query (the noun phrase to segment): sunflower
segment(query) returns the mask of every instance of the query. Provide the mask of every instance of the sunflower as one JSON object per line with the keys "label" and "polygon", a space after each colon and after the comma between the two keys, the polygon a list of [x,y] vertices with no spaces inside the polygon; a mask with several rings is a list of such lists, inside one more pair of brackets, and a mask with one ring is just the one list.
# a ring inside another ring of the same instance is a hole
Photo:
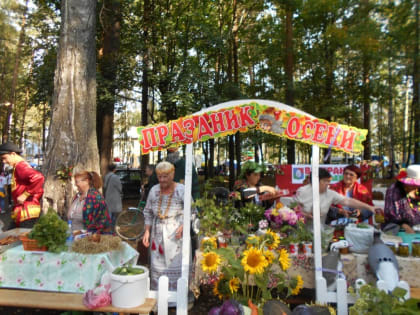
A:
{"label": "sunflower", "polygon": [[200,248],[202,252],[212,250],[217,248],[217,244],[216,237],[211,237],[209,238],[205,238],[201,241],[201,245]]}
{"label": "sunflower", "polygon": [[230,291],[232,294],[238,291],[240,282],[239,278],[235,277],[229,280],[229,287]]}
{"label": "sunflower", "polygon": [[289,268],[291,264],[289,255],[286,249],[285,250],[284,248],[279,251],[279,260],[282,270],[285,271]]}
{"label": "sunflower", "polygon": [[246,242],[248,248],[256,245],[260,242],[260,237],[255,235],[250,235],[252,236],[248,236],[245,242]]}
{"label": "sunflower", "polygon": [[265,250],[263,253],[263,254],[266,259],[268,263],[268,264],[272,264],[272,263],[274,259],[274,254],[269,250]]}
{"label": "sunflower", "polygon": [[277,248],[280,243],[280,239],[278,235],[273,231],[270,229],[268,229],[264,236],[265,241],[266,239],[266,244],[269,249],[273,249]]}
{"label": "sunflower", "polygon": [[251,274],[260,274],[264,272],[264,268],[269,265],[266,259],[261,250],[257,249],[258,248],[251,247],[243,252],[243,257],[241,261],[242,266],[243,265],[245,272],[249,272]]}
{"label": "sunflower", "polygon": [[218,280],[215,281],[213,289],[213,294],[222,300],[223,298],[228,297],[229,292],[230,288],[230,281],[226,280],[223,275],[221,275]]}
{"label": "sunflower", "polygon": [[304,283],[301,276],[299,275],[297,275],[296,280],[297,282],[295,288],[293,289],[292,290],[291,294],[294,295],[300,294],[299,293],[300,291],[303,287],[303,283]]}
{"label": "sunflower", "polygon": [[211,251],[207,253],[203,253],[203,259],[201,260],[202,270],[209,273],[214,272],[216,271],[221,262],[221,260],[220,256],[216,253],[212,251]]}

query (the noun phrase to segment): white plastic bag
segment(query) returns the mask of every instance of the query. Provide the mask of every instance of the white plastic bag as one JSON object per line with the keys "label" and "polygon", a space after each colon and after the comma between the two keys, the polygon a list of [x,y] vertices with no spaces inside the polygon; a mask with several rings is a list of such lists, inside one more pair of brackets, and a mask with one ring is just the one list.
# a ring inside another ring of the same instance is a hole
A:
{"label": "white plastic bag", "polygon": [[350,224],[345,227],[344,234],[345,238],[349,243],[350,247],[350,251],[358,253],[367,253],[369,248],[373,243],[374,234],[374,230],[373,226],[367,225],[363,228],[359,228],[356,224]]}

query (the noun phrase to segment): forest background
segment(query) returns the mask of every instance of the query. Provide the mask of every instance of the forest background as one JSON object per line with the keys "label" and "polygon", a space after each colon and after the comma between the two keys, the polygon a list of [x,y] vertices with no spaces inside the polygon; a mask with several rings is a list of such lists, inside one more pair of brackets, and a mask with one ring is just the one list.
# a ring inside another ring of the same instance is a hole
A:
{"label": "forest background", "polygon": [[[115,134],[122,135],[131,127],[171,120],[225,101],[252,98],[275,100],[303,110],[319,118],[367,129],[369,133],[364,146],[363,159],[370,160],[372,155],[389,156],[390,164],[420,163],[420,149],[419,2],[415,0],[271,0],[99,0],[3,0],[0,5],[0,120],[3,142],[9,140],[23,145],[25,139],[38,143],[44,153],[43,171],[47,178],[45,198],[52,206],[64,206],[70,183],[58,181],[57,172],[70,167],[105,171],[106,166],[111,160]],[[295,163],[297,154],[310,157],[310,146],[253,131],[249,134],[239,134],[215,141],[202,142],[207,176],[213,176],[218,148],[225,147],[230,161],[239,160],[246,148],[254,152],[256,162],[263,158],[261,143],[266,143],[272,150],[271,161]],[[140,164],[143,169],[148,163],[148,156],[143,156]],[[235,179],[235,171],[231,162],[230,181]]]}

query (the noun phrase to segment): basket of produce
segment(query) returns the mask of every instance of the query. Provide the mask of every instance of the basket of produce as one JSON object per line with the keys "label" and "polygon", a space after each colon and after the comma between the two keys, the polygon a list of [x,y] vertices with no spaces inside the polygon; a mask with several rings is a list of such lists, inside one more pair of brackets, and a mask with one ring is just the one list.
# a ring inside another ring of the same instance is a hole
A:
{"label": "basket of produce", "polygon": [[19,236],[19,238],[22,242],[22,243],[24,250],[29,251],[47,251],[47,247],[45,246],[41,246],[39,245],[37,240],[35,239],[31,239],[29,238],[27,233]]}

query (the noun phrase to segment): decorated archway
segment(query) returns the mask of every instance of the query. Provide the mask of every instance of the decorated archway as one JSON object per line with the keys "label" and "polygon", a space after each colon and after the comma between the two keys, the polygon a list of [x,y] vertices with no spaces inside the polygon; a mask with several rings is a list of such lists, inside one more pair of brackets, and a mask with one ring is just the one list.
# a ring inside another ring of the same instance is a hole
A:
{"label": "decorated archway", "polygon": [[[192,143],[230,135],[255,129],[267,133],[312,145],[312,164],[313,212],[315,271],[317,301],[322,303],[338,301],[336,297],[330,298],[327,291],[326,282],[322,275],[321,231],[320,218],[318,169],[319,165],[319,151],[320,147],[357,154],[363,150],[363,142],[366,138],[367,130],[357,128],[320,119],[293,107],[275,101],[252,99],[246,99],[223,103],[204,109],[191,115],[167,122],[153,125],[137,127],[141,149],[141,154],[147,154],[152,151],[164,150],[172,146],[186,145],[186,163],[184,209],[184,226],[189,226],[190,222],[192,162],[193,151]],[[182,276],[178,281],[178,290],[176,294],[170,295],[170,299],[177,302],[177,314],[187,314],[188,279],[190,250],[190,233],[183,233],[182,258]],[[344,313],[343,309],[338,308],[339,314]]]}

